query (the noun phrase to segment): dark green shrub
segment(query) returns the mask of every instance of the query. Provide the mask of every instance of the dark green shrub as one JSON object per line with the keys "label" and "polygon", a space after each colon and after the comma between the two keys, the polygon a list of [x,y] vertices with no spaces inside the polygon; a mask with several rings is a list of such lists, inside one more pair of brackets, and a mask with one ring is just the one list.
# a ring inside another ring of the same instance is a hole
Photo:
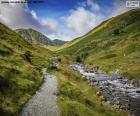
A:
{"label": "dark green shrub", "polygon": [[77,62],[81,63],[82,61],[81,57],[79,56],[76,57],[76,62]]}
{"label": "dark green shrub", "polygon": [[120,30],[119,29],[115,29],[113,33],[115,35],[119,35],[120,34]]}
{"label": "dark green shrub", "polygon": [[29,51],[27,51],[23,54],[22,55],[23,59],[28,62],[31,63],[31,52]]}

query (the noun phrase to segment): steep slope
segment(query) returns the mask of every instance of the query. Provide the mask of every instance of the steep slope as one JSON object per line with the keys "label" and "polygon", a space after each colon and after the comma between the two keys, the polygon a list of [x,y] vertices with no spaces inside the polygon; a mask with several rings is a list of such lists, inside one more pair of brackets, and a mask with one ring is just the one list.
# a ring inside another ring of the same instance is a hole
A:
{"label": "steep slope", "polygon": [[82,37],[76,39],[63,45],[61,48],[58,52],[64,54],[70,55],[78,61],[81,61],[92,65],[99,66],[101,70],[108,72],[112,71],[116,71],[130,77],[139,77],[140,79],[140,71],[139,73],[140,67],[140,26],[140,9],[134,9],[118,16],[112,18],[102,23],[94,29]]}
{"label": "steep slope", "polygon": [[28,40],[28,42],[36,44],[37,44],[49,45],[47,44],[51,45],[52,43],[52,41],[47,37],[41,33],[35,30],[30,28],[31,29],[19,29],[15,30],[15,31],[27,40]]}
{"label": "steep slope", "polygon": [[46,67],[48,64],[48,59],[52,54],[50,51],[45,49],[38,45],[33,45],[29,43],[23,38],[15,32],[10,29],[4,25],[0,23],[0,115],[3,116],[9,116],[14,115],[14,116],[18,115],[18,113],[20,109],[24,104],[32,95],[36,90],[38,88],[42,81],[42,76],[40,72],[40,71],[42,67]]}

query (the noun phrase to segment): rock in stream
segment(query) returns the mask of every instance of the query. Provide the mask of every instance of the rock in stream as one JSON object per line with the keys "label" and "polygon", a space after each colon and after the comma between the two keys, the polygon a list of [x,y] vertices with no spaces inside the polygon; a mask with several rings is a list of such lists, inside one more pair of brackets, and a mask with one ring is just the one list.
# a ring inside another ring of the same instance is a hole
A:
{"label": "rock in stream", "polygon": [[73,64],[69,66],[74,70],[79,72],[83,77],[87,78],[87,79],[91,86],[92,85],[98,85],[100,88],[102,94],[105,99],[106,102],[108,102],[113,105],[116,109],[121,110],[128,110],[132,116],[140,116],[140,86],[139,81],[140,83],[139,79],[137,84],[135,80],[130,80],[127,78],[123,77],[120,75],[115,73],[109,74],[107,74],[100,72],[95,71],[82,64]]}

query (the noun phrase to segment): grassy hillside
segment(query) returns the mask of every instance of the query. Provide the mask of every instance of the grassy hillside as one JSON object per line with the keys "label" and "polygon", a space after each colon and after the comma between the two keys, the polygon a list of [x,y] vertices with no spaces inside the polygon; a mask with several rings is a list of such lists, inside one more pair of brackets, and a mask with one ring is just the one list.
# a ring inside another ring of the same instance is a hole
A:
{"label": "grassy hillside", "polygon": [[57,76],[58,78],[59,85],[58,88],[58,103],[60,107],[61,111],[61,116],[126,116],[128,115],[127,112],[122,111],[118,111],[110,105],[104,102],[103,101],[103,96],[99,96],[96,94],[99,90],[100,89],[96,86],[89,86],[86,80],[86,79],[83,78],[82,79],[80,74],[74,71],[69,67],[65,64],[64,63],[59,65],[59,69],[55,71],[52,71],[52,74]]}
{"label": "grassy hillside", "polygon": [[48,60],[49,56],[53,54],[52,53],[38,45],[35,46],[29,43],[19,35],[4,25],[0,23],[0,115],[3,116],[9,116],[14,115],[14,116],[18,115],[19,110],[38,88],[42,81],[42,74],[40,73],[40,69],[47,66],[48,64]]}
{"label": "grassy hillside", "polygon": [[112,18],[102,23],[94,29],[85,35],[72,41],[65,44],[56,52],[60,53],[70,55],[72,60],[73,58],[76,60],[80,62],[80,61],[85,63],[91,65],[99,66],[101,70],[108,72],[112,71],[116,71],[124,75],[131,77],[140,78],[140,71],[139,73],[140,67],[140,26],[139,28],[140,22],[140,9],[134,9],[118,16]]}
{"label": "grassy hillside", "polygon": [[60,50],[60,52],[68,48],[70,48],[81,42],[82,40],[88,36],[93,34],[100,30],[101,29],[107,26],[107,24],[112,20],[110,19],[102,23],[94,29],[89,32],[85,35],[81,37],[79,37],[75,39],[73,39],[73,40],[68,42],[62,46],[61,46],[58,48],[57,49],[58,53]]}
{"label": "grassy hillside", "polygon": [[[58,54],[54,54],[50,51],[41,46],[40,44],[32,44],[28,42],[22,37],[4,25],[0,23],[0,88],[0,115],[5,116],[18,115],[20,109],[25,103],[33,94],[42,82],[42,75],[40,71],[42,67],[47,67],[49,63],[48,60],[49,57],[58,56],[59,62],[58,69],[49,71],[57,76],[59,81],[58,102],[60,106],[62,116],[99,116],[125,116],[128,114],[125,112],[118,112],[109,105],[102,102],[103,98],[96,95],[98,88],[94,86],[92,87],[88,85],[86,81],[82,79],[80,75],[69,68],[67,64],[72,63],[75,61],[82,62],[94,66],[99,66],[100,70],[108,72],[112,71],[116,71],[122,74],[127,76],[140,78],[140,26],[140,9],[135,9],[121,15],[112,18],[104,22],[91,31],[85,35],[65,44],[61,47],[56,50]],[[34,38],[40,38],[40,34],[33,34],[34,30],[31,29],[29,35],[27,33],[24,35],[31,36],[31,41],[33,37]],[[57,48],[52,48],[55,50]],[[33,43],[37,40],[33,41]]]}
{"label": "grassy hillside", "polygon": [[51,45],[52,43],[52,41],[47,37],[41,33],[33,29],[17,29],[16,32],[26,39],[27,41],[28,39],[28,42],[36,44]]}

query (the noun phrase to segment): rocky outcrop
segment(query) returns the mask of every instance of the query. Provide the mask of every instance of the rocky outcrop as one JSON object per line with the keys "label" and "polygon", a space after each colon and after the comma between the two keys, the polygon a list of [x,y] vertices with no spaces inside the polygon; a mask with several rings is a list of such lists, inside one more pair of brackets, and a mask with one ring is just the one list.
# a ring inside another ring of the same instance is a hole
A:
{"label": "rocky outcrop", "polygon": [[41,33],[33,29],[19,29],[15,30],[15,31],[28,41],[30,43],[40,44],[47,45],[51,45],[52,43],[52,41],[47,37]]}
{"label": "rocky outcrop", "polygon": [[129,109],[132,116],[140,116],[140,96],[136,96],[134,97],[130,97]]}
{"label": "rocky outcrop", "polygon": [[31,29],[19,29],[15,30],[16,32],[24,38],[30,43],[38,44],[47,45],[59,46],[64,44],[68,41],[57,40],[59,39],[52,40],[47,37],[41,33],[35,30],[30,28]]}

